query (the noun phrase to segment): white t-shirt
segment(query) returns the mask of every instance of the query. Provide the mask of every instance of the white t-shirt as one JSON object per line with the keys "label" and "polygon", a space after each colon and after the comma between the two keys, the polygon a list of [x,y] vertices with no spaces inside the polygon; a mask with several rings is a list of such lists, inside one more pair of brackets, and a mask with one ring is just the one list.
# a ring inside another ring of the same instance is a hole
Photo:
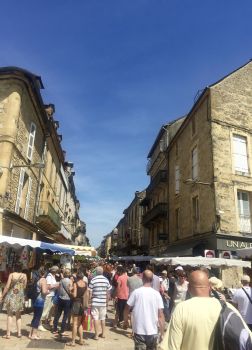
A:
{"label": "white t-shirt", "polygon": [[[55,276],[54,276],[50,273],[49,273],[46,278],[46,281],[48,285],[53,285],[57,284],[57,282],[55,278]],[[46,296],[54,296],[55,294],[55,292],[56,288],[52,288],[54,289],[50,289],[50,293]]]}
{"label": "white t-shirt", "polygon": [[[234,294],[232,299],[234,303],[238,305],[238,309],[243,318],[247,324],[252,324],[252,305],[244,291],[243,292],[242,288],[239,288]],[[248,286],[244,286],[243,288],[244,288],[251,299],[252,299],[252,288]]]}
{"label": "white t-shirt", "polygon": [[159,292],[150,287],[145,287],[143,286],[133,291],[129,298],[127,302],[128,305],[133,308],[132,315],[133,313],[132,328],[134,333],[142,335],[153,335],[158,334],[158,310],[164,308],[163,302]]}

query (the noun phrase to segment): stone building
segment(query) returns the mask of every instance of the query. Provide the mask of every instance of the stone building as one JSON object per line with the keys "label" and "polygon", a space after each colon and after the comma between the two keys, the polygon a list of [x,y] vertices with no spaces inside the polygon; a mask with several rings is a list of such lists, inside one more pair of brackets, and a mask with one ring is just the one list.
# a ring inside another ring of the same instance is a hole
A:
{"label": "stone building", "polygon": [[252,64],[251,61],[203,90],[179,129],[170,142],[166,151],[168,162],[168,210],[169,238],[166,253],[178,255],[203,255],[212,250],[218,257],[228,251],[234,254],[237,249],[252,246],[251,211],[252,189],[251,173],[252,165]]}
{"label": "stone building", "polygon": [[124,216],[119,222],[116,227],[117,233],[117,255],[138,255],[147,254],[148,250],[148,238],[146,230],[142,223],[143,212],[143,208],[140,204],[145,196],[145,191],[140,192],[136,190],[135,196],[131,203],[123,212]]}
{"label": "stone building", "polygon": [[31,238],[46,241],[71,242],[73,233],[79,221],[78,214],[79,206],[73,186],[72,174],[69,174],[64,152],[61,146],[62,136],[58,134],[59,122],[55,121],[53,115],[55,110],[53,105],[44,105],[40,91],[44,87],[41,78],[25,70],[14,67],[0,68],[0,198],[0,234],[31,239]]}
{"label": "stone building", "polygon": [[169,189],[168,184],[168,163],[166,150],[171,141],[185,118],[184,117],[162,126],[148,155],[147,173],[150,177],[150,183],[146,190],[146,197],[141,201],[141,205],[143,208],[143,224],[148,231],[148,237],[149,255],[158,255],[166,249],[169,240],[168,229],[168,222],[169,218],[168,213]]}

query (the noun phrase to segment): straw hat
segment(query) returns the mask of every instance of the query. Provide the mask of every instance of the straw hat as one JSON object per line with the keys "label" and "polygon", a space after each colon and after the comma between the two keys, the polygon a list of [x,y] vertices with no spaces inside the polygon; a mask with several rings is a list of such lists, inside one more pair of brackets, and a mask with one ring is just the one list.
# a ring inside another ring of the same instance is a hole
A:
{"label": "straw hat", "polygon": [[210,285],[215,289],[217,289],[217,290],[222,288],[223,286],[223,284],[221,280],[213,276],[214,277],[209,278]]}

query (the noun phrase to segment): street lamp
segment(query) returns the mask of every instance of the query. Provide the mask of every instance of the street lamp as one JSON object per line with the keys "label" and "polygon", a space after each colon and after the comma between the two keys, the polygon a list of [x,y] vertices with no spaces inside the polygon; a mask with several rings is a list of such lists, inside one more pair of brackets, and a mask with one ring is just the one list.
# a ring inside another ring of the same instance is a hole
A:
{"label": "street lamp", "polygon": [[183,181],[185,184],[199,184],[203,185],[212,186],[213,184],[214,183],[203,182],[196,179],[195,180],[190,178],[187,179]]}
{"label": "street lamp", "polygon": [[32,168],[30,167],[35,168],[41,169],[45,168],[45,164],[43,163],[32,163],[34,164],[25,165],[27,164],[21,165],[12,165],[11,163],[9,167],[0,165],[0,176],[4,175],[3,174],[3,169],[7,169],[11,171],[14,168],[21,168],[23,167]]}
{"label": "street lamp", "polygon": [[32,163],[34,164],[25,165],[27,164],[21,165],[12,165],[11,163],[9,167],[5,166],[0,166],[0,177],[3,173],[3,169],[7,169],[11,171],[14,168],[20,168],[24,167],[31,168],[31,167],[41,169],[45,168],[45,164],[43,163]]}

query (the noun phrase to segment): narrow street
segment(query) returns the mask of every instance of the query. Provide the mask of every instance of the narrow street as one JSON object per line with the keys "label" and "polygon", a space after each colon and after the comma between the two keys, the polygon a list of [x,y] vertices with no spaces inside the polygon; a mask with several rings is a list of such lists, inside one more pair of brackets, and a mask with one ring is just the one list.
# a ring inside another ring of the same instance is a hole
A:
{"label": "narrow street", "polygon": [[[13,323],[13,331],[10,339],[5,339],[1,337],[5,334],[6,326],[6,313],[0,313],[0,349],[5,350],[16,349],[14,350],[31,349],[72,349],[65,344],[70,341],[71,333],[69,331],[69,337],[64,337],[62,340],[55,336],[50,332],[40,332],[41,340],[28,340],[29,327],[32,316],[32,314],[24,314],[22,317],[22,332],[23,336],[22,339],[18,339],[15,332],[15,326]],[[108,312],[108,318],[106,322],[106,339],[92,340],[93,332],[84,332],[85,345],[80,345],[76,343],[75,349],[102,350],[114,350],[118,349],[127,350],[133,350],[134,348],[130,330],[126,331],[122,329],[115,329],[110,326],[113,319],[114,314],[110,305]]]}

